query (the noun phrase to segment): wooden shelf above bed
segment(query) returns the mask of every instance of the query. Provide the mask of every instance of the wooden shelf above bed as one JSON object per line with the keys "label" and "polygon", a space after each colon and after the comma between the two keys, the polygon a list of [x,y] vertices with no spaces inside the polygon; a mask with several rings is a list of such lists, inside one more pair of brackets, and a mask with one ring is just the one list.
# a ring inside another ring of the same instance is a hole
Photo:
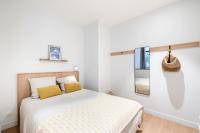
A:
{"label": "wooden shelf above bed", "polygon": [[41,61],[54,62],[68,62],[68,60],[62,60],[64,59],[60,60],[53,60],[42,58],[40,58],[40,62]]}

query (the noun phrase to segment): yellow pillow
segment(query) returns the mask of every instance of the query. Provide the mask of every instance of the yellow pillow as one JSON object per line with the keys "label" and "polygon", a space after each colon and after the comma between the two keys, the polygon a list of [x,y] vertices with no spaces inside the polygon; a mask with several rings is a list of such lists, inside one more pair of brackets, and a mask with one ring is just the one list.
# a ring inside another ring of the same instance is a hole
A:
{"label": "yellow pillow", "polygon": [[65,83],[64,86],[66,92],[72,92],[76,91],[81,90],[81,87],[79,82],[75,82],[77,83]]}
{"label": "yellow pillow", "polygon": [[43,99],[54,96],[62,94],[61,93],[61,91],[58,85],[54,85],[56,86],[50,86],[46,87],[38,88],[38,92],[40,99]]}

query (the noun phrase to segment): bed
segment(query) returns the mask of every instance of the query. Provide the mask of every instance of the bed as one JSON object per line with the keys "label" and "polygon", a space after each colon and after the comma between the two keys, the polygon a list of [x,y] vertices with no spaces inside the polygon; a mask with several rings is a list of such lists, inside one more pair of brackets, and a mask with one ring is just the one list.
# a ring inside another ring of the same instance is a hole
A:
{"label": "bed", "polygon": [[90,133],[132,133],[136,132],[141,124],[142,120],[143,106],[135,101],[106,94],[85,89],[80,90],[72,93],[68,93],[53,97],[42,100],[38,99],[32,99],[30,96],[30,87],[28,81],[29,78],[37,77],[41,77],[52,76],[61,77],[69,75],[75,75],[78,80],[80,74],[76,71],[67,72],[43,73],[38,73],[18,74],[18,107],[19,111],[20,131],[22,133],[81,133],[85,132]]}
{"label": "bed", "polygon": [[148,96],[149,90],[149,79],[147,78],[136,78],[135,83],[136,81],[135,86],[136,84],[136,89],[138,93],[147,94]]}

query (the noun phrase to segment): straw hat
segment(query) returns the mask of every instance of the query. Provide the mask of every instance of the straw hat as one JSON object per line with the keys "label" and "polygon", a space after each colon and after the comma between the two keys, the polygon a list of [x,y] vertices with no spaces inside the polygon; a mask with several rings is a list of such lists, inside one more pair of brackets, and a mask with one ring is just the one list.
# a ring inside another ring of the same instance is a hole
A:
{"label": "straw hat", "polygon": [[167,56],[163,59],[162,64],[163,69],[166,71],[179,71],[181,67],[181,65],[177,57],[175,57],[171,55],[170,59],[170,63],[168,63],[169,56]]}
{"label": "straw hat", "polygon": [[169,54],[163,59],[162,64],[162,66],[165,71],[179,71],[181,67],[181,65],[177,57],[175,57],[172,55],[171,54],[171,46],[169,46],[169,52],[168,50]]}

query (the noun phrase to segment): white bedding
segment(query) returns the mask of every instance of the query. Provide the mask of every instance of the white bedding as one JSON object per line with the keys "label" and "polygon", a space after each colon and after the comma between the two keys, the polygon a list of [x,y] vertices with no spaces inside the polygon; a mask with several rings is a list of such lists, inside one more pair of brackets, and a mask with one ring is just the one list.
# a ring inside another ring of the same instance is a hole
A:
{"label": "white bedding", "polygon": [[123,133],[134,133],[141,119],[142,105],[132,100],[117,97],[84,89],[76,92],[61,95],[49,98],[43,100],[27,98],[23,100],[21,105],[20,112],[20,127],[21,133]]}
{"label": "white bedding", "polygon": [[137,92],[144,93],[145,94],[149,92],[149,79],[147,78],[136,78],[136,79],[135,83],[136,81],[135,85],[136,83]]}

